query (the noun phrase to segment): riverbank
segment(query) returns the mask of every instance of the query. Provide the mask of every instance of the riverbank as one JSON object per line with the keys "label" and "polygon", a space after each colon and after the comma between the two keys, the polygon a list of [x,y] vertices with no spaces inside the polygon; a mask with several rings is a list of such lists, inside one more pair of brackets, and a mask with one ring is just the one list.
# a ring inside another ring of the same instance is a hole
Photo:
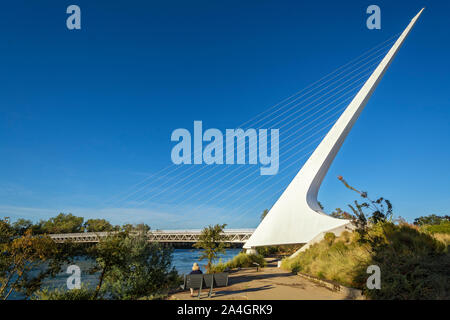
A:
{"label": "riverbank", "polygon": [[[202,290],[201,299],[224,300],[329,300],[340,300],[351,299],[346,293],[333,291],[317,283],[277,267],[277,258],[266,258],[267,263],[266,267],[257,271],[256,268],[246,268],[236,271],[230,273],[229,283],[228,287],[214,289],[212,297],[208,299],[208,290]],[[196,300],[198,297],[191,297],[189,291],[176,292],[168,297],[172,300]]]}
{"label": "riverbank", "polygon": [[[198,249],[191,249],[174,249],[172,256],[172,267],[174,267],[181,276],[190,272],[194,262],[198,262],[202,269],[205,270],[205,261],[200,261],[199,259],[202,251]],[[94,289],[98,283],[99,272],[92,274],[88,271],[94,266],[94,261],[81,257],[72,262],[80,268],[81,272],[81,284],[89,288]],[[52,290],[56,289],[65,290],[67,287],[67,280],[69,276],[66,272],[68,265],[64,265],[61,272],[55,276],[44,279],[42,287]],[[223,262],[231,260],[234,256],[238,255],[241,250],[240,248],[232,248],[227,250],[225,254],[220,254],[218,258]],[[10,297],[11,300],[19,300],[27,298],[23,294],[15,292]],[[36,274],[38,270],[37,270],[32,273]]]}

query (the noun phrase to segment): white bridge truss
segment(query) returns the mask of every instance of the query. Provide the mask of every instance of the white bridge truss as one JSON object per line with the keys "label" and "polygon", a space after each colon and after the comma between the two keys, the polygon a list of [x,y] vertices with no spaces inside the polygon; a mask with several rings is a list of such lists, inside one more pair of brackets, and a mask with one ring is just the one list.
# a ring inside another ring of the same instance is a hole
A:
{"label": "white bridge truss", "polygon": [[[196,243],[199,239],[202,230],[157,230],[148,232],[148,238],[150,242],[167,243]],[[84,233],[76,233],[54,234],[48,235],[57,243],[62,243],[68,241],[79,243],[94,243],[99,242],[100,239],[108,236],[109,232],[86,232]],[[229,243],[242,244],[246,242],[253,233],[254,229],[230,229],[223,232],[226,237],[225,242]]]}

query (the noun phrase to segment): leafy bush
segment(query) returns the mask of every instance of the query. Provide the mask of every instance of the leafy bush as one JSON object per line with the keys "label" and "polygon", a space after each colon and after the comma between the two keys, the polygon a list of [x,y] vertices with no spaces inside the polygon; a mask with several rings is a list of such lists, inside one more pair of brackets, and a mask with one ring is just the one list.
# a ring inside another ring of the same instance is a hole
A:
{"label": "leafy bush", "polygon": [[333,233],[329,232],[324,235],[324,240],[331,246],[334,242],[336,238],[336,235]]}
{"label": "leafy bush", "polygon": [[266,263],[265,262],[264,257],[258,254],[247,254],[242,252],[237,255],[230,261],[226,265],[231,269],[236,268],[240,268],[253,267],[255,266],[254,262],[258,264],[262,267],[264,267]]}
{"label": "leafy bush", "polygon": [[381,226],[382,234],[384,241],[380,246],[373,249],[370,264],[374,264],[379,266],[381,270],[381,290],[370,290],[364,289],[367,296],[374,299],[450,299],[450,284],[448,280],[448,270],[450,270],[450,257],[447,246],[430,235],[415,229],[408,226],[397,226],[391,223],[386,223]]}
{"label": "leafy bush", "polygon": [[[448,216],[440,217],[435,215],[417,218],[413,227],[404,221],[398,225],[392,224],[393,212],[393,207],[390,201],[381,197],[376,200],[371,200],[366,192],[362,192],[351,186],[341,176],[337,178],[342,181],[347,188],[358,193],[364,202],[354,201],[354,205],[348,205],[353,213],[352,223],[355,227],[354,236],[351,242],[347,244],[337,241],[331,244],[327,239],[300,254],[297,258],[297,264],[299,268],[305,268],[307,273],[311,265],[319,264],[315,271],[317,275],[330,279],[333,266],[329,262],[340,263],[333,260],[334,252],[339,252],[341,256],[341,267],[343,261],[347,262],[339,273],[348,278],[339,282],[353,283],[355,287],[361,288],[369,298],[378,299],[450,299],[450,283],[447,276],[450,269],[450,258],[447,245],[431,235],[433,231],[442,231],[446,230],[445,222],[450,220]],[[368,265],[377,265],[381,271],[381,289],[367,290],[365,283],[367,276],[366,271]],[[303,261],[298,261],[303,256],[314,255],[318,258],[308,264]],[[361,262],[353,268],[348,268],[356,262]],[[357,251],[366,252],[362,257]],[[346,269],[349,273],[343,274]],[[426,227],[426,224],[434,225]]]}
{"label": "leafy bush", "polygon": [[0,299],[6,300],[14,293],[20,293],[28,297],[35,291],[39,289],[44,278],[56,275],[60,270],[64,260],[59,249],[53,240],[47,236],[33,236],[31,229],[26,230],[22,236],[17,236],[10,224],[8,219],[0,220]]}
{"label": "leafy bush", "polygon": [[277,246],[265,246],[261,247],[257,247],[256,249],[258,253],[259,254],[263,256],[267,256],[278,253],[279,249]]}
{"label": "leafy bush", "polygon": [[[398,226],[388,222],[381,222],[371,226],[368,230],[367,236],[371,238],[377,238],[378,244],[375,248],[368,242],[361,241],[361,235],[356,232],[351,233],[345,232],[331,244],[327,239],[315,244],[292,259],[284,259],[281,267],[296,272],[302,272],[321,278],[335,281],[344,285],[362,289],[367,297],[374,299],[450,299],[450,284],[448,280],[448,270],[450,270],[450,257],[447,245],[428,234],[407,225]],[[366,288],[366,281],[368,276],[366,272],[368,265],[379,265],[381,272],[381,290],[370,290]]]}
{"label": "leafy bush", "polygon": [[227,263],[222,263],[224,262],[219,261],[219,263],[212,265],[209,271],[209,273],[216,273],[225,272],[229,270],[230,269]]}
{"label": "leafy bush", "polygon": [[[149,242],[147,236],[150,227],[144,224],[134,225],[113,226],[107,221],[103,219],[90,219],[83,225],[84,218],[62,213],[53,218],[34,224],[30,220],[20,219],[12,224],[8,218],[0,219],[0,299],[7,299],[16,294],[20,294],[26,298],[53,300],[124,299],[157,299],[166,295],[169,290],[179,285],[181,280],[176,271],[172,266],[172,250],[163,246]],[[91,274],[98,273],[98,283],[95,290],[84,288],[67,291],[60,289],[53,290],[47,289],[41,289],[43,280],[55,276],[62,271],[63,266],[80,257],[95,261],[94,266],[89,270]],[[82,232],[86,229],[92,231],[115,231],[95,244],[77,244],[68,241],[57,245],[46,233]]]}
{"label": "leafy bush", "polygon": [[289,245],[269,246],[257,247],[256,249],[258,253],[259,254],[265,257],[272,255],[291,255],[303,246],[302,244],[297,244],[293,245]]}
{"label": "leafy bush", "polygon": [[266,264],[265,260],[263,256],[259,254],[247,254],[242,252],[237,255],[231,260],[226,263],[222,263],[221,261],[217,264],[211,266],[210,273],[214,273],[223,272],[230,269],[241,268],[255,267],[255,263],[259,264],[260,267],[264,267]]}
{"label": "leafy bush", "polygon": [[58,289],[50,290],[47,288],[41,289],[43,290],[38,291],[32,296],[32,300],[92,300],[94,296],[95,292],[94,290],[84,286],[79,289],[67,290]]}
{"label": "leafy bush", "polygon": [[143,234],[135,236],[131,235],[127,232],[121,232],[110,235],[103,239],[91,250],[91,254],[95,257],[97,265],[90,272],[100,272],[99,280],[94,297],[103,291],[103,295],[113,299],[137,299],[141,297],[159,294],[178,284],[179,278],[175,269],[171,268],[172,258],[172,249],[163,247],[162,245],[148,242],[147,236]]}

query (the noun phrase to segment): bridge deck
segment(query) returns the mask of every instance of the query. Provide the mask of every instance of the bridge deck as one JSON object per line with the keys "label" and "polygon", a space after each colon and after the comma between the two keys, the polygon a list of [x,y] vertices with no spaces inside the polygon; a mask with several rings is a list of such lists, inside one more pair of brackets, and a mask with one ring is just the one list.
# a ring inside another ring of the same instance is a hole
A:
{"label": "bridge deck", "polygon": [[[168,243],[194,243],[198,241],[202,230],[157,230],[148,232],[149,241],[153,242]],[[76,233],[54,234],[49,235],[55,242],[60,243],[67,241],[70,241],[78,243],[94,243],[107,236],[110,232],[86,232],[82,233]],[[225,242],[230,243],[245,243],[253,233],[254,229],[230,229],[224,231],[224,235],[228,238]]]}

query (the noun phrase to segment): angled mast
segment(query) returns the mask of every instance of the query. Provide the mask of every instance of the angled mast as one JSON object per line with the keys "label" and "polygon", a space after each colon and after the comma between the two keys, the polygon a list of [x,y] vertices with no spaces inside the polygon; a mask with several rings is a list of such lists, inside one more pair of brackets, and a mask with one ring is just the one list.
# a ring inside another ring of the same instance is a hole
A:
{"label": "angled mast", "polygon": [[243,248],[251,248],[260,246],[305,243],[313,239],[321,233],[332,230],[342,230],[350,221],[331,217],[322,212],[317,200],[318,191],[322,182],[342,144],[380,81],[423,11],[423,8],[411,21],[403,32],[366,82],[356,95],[296,176],[291,182],[249,239]]}

